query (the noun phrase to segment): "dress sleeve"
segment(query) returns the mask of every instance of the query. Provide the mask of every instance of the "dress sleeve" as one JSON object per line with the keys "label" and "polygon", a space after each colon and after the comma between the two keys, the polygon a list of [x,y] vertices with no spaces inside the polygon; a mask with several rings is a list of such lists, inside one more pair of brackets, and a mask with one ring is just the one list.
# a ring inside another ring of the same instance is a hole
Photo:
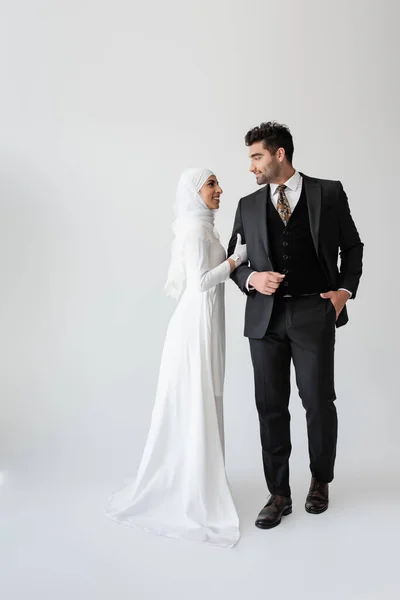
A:
{"label": "dress sleeve", "polygon": [[210,269],[209,264],[211,245],[211,240],[197,231],[193,231],[186,239],[184,244],[185,264],[187,283],[188,287],[196,288],[199,291],[204,292],[229,279],[230,273],[230,265],[227,259],[219,265]]}

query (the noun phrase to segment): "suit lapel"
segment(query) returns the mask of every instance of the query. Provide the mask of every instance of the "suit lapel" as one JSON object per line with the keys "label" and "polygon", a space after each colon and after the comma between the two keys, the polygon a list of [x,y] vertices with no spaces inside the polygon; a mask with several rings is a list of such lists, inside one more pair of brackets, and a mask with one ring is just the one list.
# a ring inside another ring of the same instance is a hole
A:
{"label": "suit lapel", "polygon": [[259,211],[257,211],[256,218],[259,218],[258,226],[260,230],[260,234],[265,248],[266,253],[269,259],[270,252],[269,251],[268,231],[267,214],[267,203],[269,198],[270,192],[270,188],[269,183],[266,187],[259,191],[258,202],[260,206]]}
{"label": "suit lapel", "polygon": [[[310,227],[312,237],[317,256],[319,256],[319,236],[322,196],[321,187],[319,182],[301,173],[306,194]],[[268,183],[259,193],[258,199],[259,209],[256,216],[259,220],[258,226],[260,230],[260,234],[268,257],[270,256],[268,234],[267,211],[267,205],[270,195],[270,187]]]}
{"label": "suit lapel", "polygon": [[302,174],[303,178],[303,184],[305,187],[308,209],[309,220],[312,238],[317,255],[319,257],[319,234],[321,210],[321,187],[318,181],[312,179]]}

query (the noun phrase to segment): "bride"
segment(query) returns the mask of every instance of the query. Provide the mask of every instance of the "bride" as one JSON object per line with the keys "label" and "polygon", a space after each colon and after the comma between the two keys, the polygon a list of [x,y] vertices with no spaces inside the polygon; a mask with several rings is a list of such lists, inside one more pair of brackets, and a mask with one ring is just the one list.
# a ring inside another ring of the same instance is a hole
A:
{"label": "bride", "polygon": [[235,268],[247,260],[247,253],[239,235],[234,254],[227,259],[214,226],[215,213],[219,207],[222,191],[215,175],[207,169],[188,169],[183,172],[178,184],[175,208],[174,237],[166,293],[180,299],[168,327],[161,363],[158,385],[149,433],[136,480],[110,498],[107,514],[116,521],[131,526],[138,526],[147,531],[174,538],[195,540],[221,546],[234,546],[239,538],[239,521],[226,476],[224,462],[223,389],[225,362],[225,338],[224,283]]}

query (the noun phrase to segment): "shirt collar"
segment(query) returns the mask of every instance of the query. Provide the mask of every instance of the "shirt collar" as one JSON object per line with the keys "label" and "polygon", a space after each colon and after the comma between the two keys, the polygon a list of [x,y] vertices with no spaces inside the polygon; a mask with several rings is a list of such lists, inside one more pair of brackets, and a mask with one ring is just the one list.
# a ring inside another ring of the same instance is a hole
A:
{"label": "shirt collar", "polygon": [[[295,192],[298,188],[300,184],[301,180],[301,176],[299,172],[295,171],[291,178],[288,179],[285,183],[286,187],[290,190]],[[270,185],[271,195],[273,195],[277,192],[278,184],[273,183],[271,184]]]}

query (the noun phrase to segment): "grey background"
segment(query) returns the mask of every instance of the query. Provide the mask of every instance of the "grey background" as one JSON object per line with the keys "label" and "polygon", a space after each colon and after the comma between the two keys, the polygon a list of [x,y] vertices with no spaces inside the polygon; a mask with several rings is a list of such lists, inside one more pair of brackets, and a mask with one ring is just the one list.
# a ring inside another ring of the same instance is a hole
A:
{"label": "grey background", "polygon": [[[153,2],[90,0],[20,0],[0,3],[0,194],[1,340],[0,504],[2,583],[6,599],[33,598],[114,598],[119,592],[140,598],[239,597],[246,593],[314,598],[376,599],[394,597],[398,584],[393,546],[399,531],[397,500],[399,478],[397,338],[398,332],[398,162],[399,154],[398,3],[389,1],[230,2],[221,0]],[[304,514],[303,504],[309,481],[304,412],[294,388],[292,404],[294,514],[272,532],[255,531],[253,520],[268,495],[263,480],[248,342],[242,337],[244,298],[231,282],[226,291],[228,348],[225,402],[228,471],[241,519],[242,540],[233,551],[161,539],[117,526],[101,514],[108,495],[137,469],[149,424],[165,330],[174,305],[162,295],[171,244],[171,208],[180,171],[189,165],[214,168],[224,190],[217,222],[222,241],[227,244],[238,199],[256,188],[242,138],[249,128],[271,118],[289,124],[295,139],[295,166],[309,175],[342,180],[365,247],[365,271],[356,302],[349,302],[350,324],[338,332],[336,372],[340,434],[337,467],[330,511],[320,518]]]}

